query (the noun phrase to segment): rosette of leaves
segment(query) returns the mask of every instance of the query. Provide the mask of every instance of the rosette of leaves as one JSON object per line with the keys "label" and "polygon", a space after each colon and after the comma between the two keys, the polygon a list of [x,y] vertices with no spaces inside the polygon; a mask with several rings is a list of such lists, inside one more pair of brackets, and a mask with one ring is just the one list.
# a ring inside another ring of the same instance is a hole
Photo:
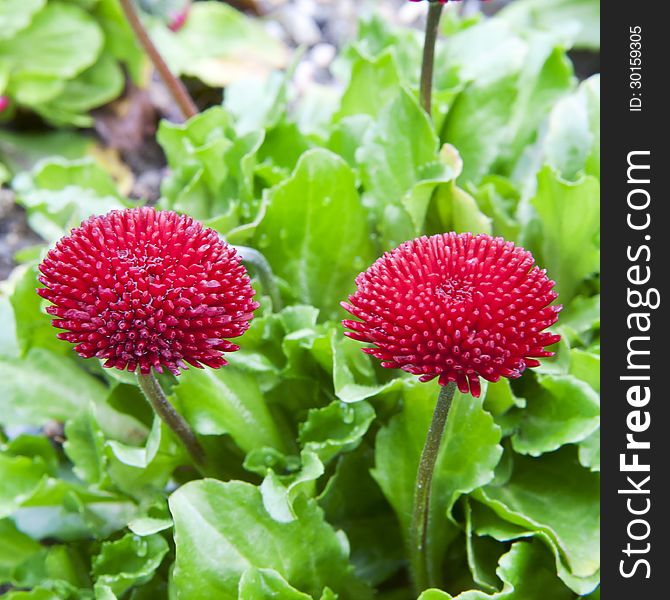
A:
{"label": "rosette of leaves", "polygon": [[0,6],[3,25],[0,35],[0,92],[8,96],[14,105],[32,110],[54,124],[88,126],[92,123],[89,111],[118,97],[124,89],[125,81],[124,68],[136,81],[140,80],[144,60],[122,15],[117,0],[83,0],[75,2],[36,0],[4,0]]}

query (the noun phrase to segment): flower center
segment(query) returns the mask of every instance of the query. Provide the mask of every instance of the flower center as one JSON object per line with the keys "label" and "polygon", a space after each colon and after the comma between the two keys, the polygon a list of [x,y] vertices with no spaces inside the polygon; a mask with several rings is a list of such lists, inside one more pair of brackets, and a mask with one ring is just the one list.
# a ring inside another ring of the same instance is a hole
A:
{"label": "flower center", "polygon": [[449,279],[436,286],[435,293],[448,306],[462,303],[472,300],[473,285],[466,281],[453,279]]}

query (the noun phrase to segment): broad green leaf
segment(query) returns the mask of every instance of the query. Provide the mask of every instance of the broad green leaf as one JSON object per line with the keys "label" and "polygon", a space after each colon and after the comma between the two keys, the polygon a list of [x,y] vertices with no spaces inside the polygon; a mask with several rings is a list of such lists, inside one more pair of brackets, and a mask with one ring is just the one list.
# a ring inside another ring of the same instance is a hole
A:
{"label": "broad green leaf", "polygon": [[575,596],[556,576],[549,556],[539,541],[531,542],[518,542],[514,544],[509,552],[500,558],[497,574],[504,583],[502,591],[490,595],[480,591],[466,591],[454,597],[445,592],[438,590],[428,590],[422,593],[418,600],[484,600],[488,599],[505,600],[528,600],[538,598],[549,600],[571,600]]}
{"label": "broad green leaf", "polygon": [[488,176],[483,178],[479,187],[469,186],[469,190],[475,199],[480,210],[490,218],[492,223],[492,235],[502,237],[509,241],[518,242],[521,225],[516,215],[520,197],[520,193],[512,182],[505,178],[497,176]]}
{"label": "broad green leaf", "polygon": [[170,497],[170,507],[175,523],[176,560],[173,577],[177,597],[192,600],[215,598],[234,600],[238,598],[238,588],[241,577],[249,567],[276,570],[292,587],[317,598],[327,586],[337,593],[341,600],[364,600],[371,597],[368,588],[354,577],[349,566],[347,549],[332,528],[324,521],[322,513],[313,500],[298,499],[294,507],[299,518],[289,523],[280,523],[272,519],[263,506],[260,491],[254,486],[240,482],[222,482],[211,480],[202,480],[184,485]]}
{"label": "broad green leaf", "polygon": [[360,166],[366,199],[378,224],[384,249],[389,249],[408,239],[415,237],[422,232],[426,214],[433,191],[438,184],[452,180],[456,175],[454,168],[440,156],[438,140],[428,116],[408,92],[401,90],[381,111],[376,121],[367,131],[362,145],[355,156]]}
{"label": "broad green leaf", "polygon": [[395,515],[369,471],[373,465],[374,452],[363,444],[356,451],[342,456],[338,459],[335,474],[328,482],[319,499],[319,504],[323,509],[328,522],[346,533],[351,547],[351,560],[357,574],[372,585],[377,585],[385,580],[402,567],[405,561],[402,537]]}
{"label": "broad green leaf", "polygon": [[320,311],[322,318],[335,317],[342,314],[338,304],[353,288],[353,280],[356,274],[371,262],[373,254],[367,223],[367,214],[360,201],[351,169],[342,159],[325,150],[310,150],[302,156],[292,176],[269,192],[267,211],[256,232],[255,245],[265,254],[275,273],[289,283],[298,301],[316,306]]}
{"label": "broad green leaf", "polygon": [[[432,569],[437,570],[450,535],[448,519],[453,505],[459,495],[469,492],[491,481],[502,452],[500,445],[500,430],[491,417],[482,407],[483,398],[476,398],[456,392],[447,423],[432,484],[430,527],[427,548]],[[403,411],[392,418],[387,426],[382,428],[377,437],[374,477],[398,516],[405,540],[409,540],[409,530],[418,464],[438,394],[438,386],[406,382]]]}
{"label": "broad green leaf", "polygon": [[105,33],[105,50],[109,51],[114,57],[125,65],[135,84],[141,85],[147,76],[145,67],[147,62],[145,55],[124,14],[118,0],[97,0],[91,12]]}
{"label": "broad green leaf", "polygon": [[493,539],[503,543],[515,540],[524,539],[533,537],[544,542],[553,554],[558,577],[577,594],[586,594],[593,590],[598,584],[600,579],[600,574],[599,570],[590,576],[584,577],[575,576],[564,563],[564,557],[562,551],[551,537],[541,530],[535,530],[511,523],[499,516],[490,508],[478,502],[471,502],[472,514],[472,527],[474,532],[483,539]]}
{"label": "broad green leaf", "polygon": [[0,491],[0,519],[10,516],[23,502],[30,498],[47,476],[47,471],[42,461],[38,459],[33,459],[23,456],[10,456],[0,453],[0,479],[4,482]]}
{"label": "broad green leaf", "polygon": [[126,590],[135,585],[140,585],[148,581],[160,565],[169,548],[164,538],[158,534],[142,537],[132,534],[127,534],[122,538],[116,541],[103,543],[99,554],[92,559],[92,573],[97,583],[108,586],[117,596],[121,596]]}
{"label": "broad green leaf", "polygon": [[30,424],[41,425],[51,419],[63,421],[84,410],[91,402],[100,404],[106,395],[105,387],[96,379],[79,368],[74,361],[37,348],[29,352],[23,361],[0,361],[0,402],[4,424]]}
{"label": "broad green leaf", "polygon": [[587,298],[582,296],[578,296],[572,300],[560,314],[560,323],[562,328],[570,328],[581,340],[583,344],[587,345],[590,341],[590,334],[600,327],[600,295],[596,295]]}
{"label": "broad green leaf", "polygon": [[582,83],[576,92],[560,100],[550,113],[547,132],[542,144],[546,162],[556,170],[564,180],[575,181],[582,173],[600,178],[600,76],[593,76]]}
{"label": "broad green leaf", "polygon": [[129,205],[120,198],[111,177],[91,159],[68,161],[56,157],[36,165],[31,175],[24,174],[14,179],[14,184],[17,194],[17,201],[27,209],[29,223],[33,229],[49,242],[53,243],[73,228],[79,226],[84,219],[92,215],[104,214],[114,209],[123,209]]}
{"label": "broad green leaf", "polygon": [[600,355],[582,350],[578,348],[571,349],[570,374],[579,379],[589,384],[596,392],[600,393]]}
{"label": "broad green leaf", "polygon": [[11,57],[14,73],[20,73],[38,74],[66,79],[72,78],[94,63],[102,48],[103,38],[102,32],[96,22],[79,7],[62,2],[52,1],[34,16],[29,26],[23,29],[10,39],[0,40],[0,55]]}
{"label": "broad green leaf", "polygon": [[152,499],[159,493],[164,490],[175,468],[187,461],[184,450],[182,445],[178,443],[175,436],[171,431],[159,418],[155,417],[151,431],[143,446],[132,446],[115,440],[107,441],[105,451],[105,456],[109,477],[116,487],[128,495],[141,500]]}
{"label": "broad green leaf", "polygon": [[31,495],[23,500],[12,516],[18,528],[35,539],[51,538],[69,541],[94,538],[99,539],[104,538],[124,527],[137,513],[137,506],[126,497],[104,492],[98,492],[76,483],[71,483],[61,479],[45,477],[40,485],[34,489]]}
{"label": "broad green leaf", "polygon": [[349,83],[342,96],[340,107],[335,116],[336,121],[345,117],[365,114],[375,117],[382,107],[396,95],[400,82],[393,52],[388,51],[373,59],[361,56],[353,62],[351,75]]}
{"label": "broad green leaf", "polygon": [[[592,473],[580,466],[572,448],[567,447],[557,452],[546,454],[539,458],[515,457],[511,479],[500,486],[488,485],[476,491],[474,497],[489,506],[498,515],[509,522],[546,535],[559,548],[567,567],[574,576],[586,578],[597,573],[600,563],[599,536],[599,478],[597,473]],[[552,499],[544,502],[537,502],[538,497]]]}
{"label": "broad green leaf", "polygon": [[523,413],[518,430],[511,439],[514,450],[520,453],[535,456],[555,450],[564,444],[582,442],[598,428],[600,420],[600,402],[598,394],[587,384],[571,375],[545,375],[538,378],[541,388],[531,396]]}
{"label": "broad green leaf", "polygon": [[250,566],[243,574],[240,580],[238,595],[238,600],[267,600],[271,598],[275,598],[285,600],[313,600],[312,596],[299,591],[289,585],[281,575],[276,571],[272,569],[258,569]]}
{"label": "broad green leaf", "polygon": [[599,183],[595,178],[588,176],[572,183],[561,180],[549,167],[544,167],[538,175],[538,186],[536,194],[531,202],[537,213],[542,227],[542,235],[539,243],[542,261],[538,258],[540,264],[547,269],[549,277],[556,280],[560,300],[565,303],[572,299],[581,281],[598,271],[600,258],[599,248],[600,194]]}
{"label": "broad green leaf", "polygon": [[209,86],[222,87],[235,80],[251,74],[258,76],[267,76],[272,70],[286,66],[287,52],[283,44],[268,34],[261,25],[233,8],[217,2],[197,2],[190,8],[188,18],[182,28],[175,34],[161,26],[152,28],[152,37],[171,68],[178,75],[184,74],[197,77]]}
{"label": "broad green leaf", "polygon": [[2,17],[2,26],[0,29],[0,40],[11,38],[18,32],[27,27],[35,16],[46,4],[46,0],[3,0],[0,10]]}
{"label": "broad green leaf", "polygon": [[106,458],[104,450],[105,442],[105,437],[93,415],[94,411],[90,410],[79,414],[67,421],[64,429],[66,440],[64,444],[64,449],[74,466],[74,471],[79,478],[92,484],[98,484],[103,481],[105,474]]}
{"label": "broad green leaf", "polygon": [[224,233],[238,225],[241,217],[247,222],[257,215],[251,213],[255,205],[249,205],[254,196],[253,175],[256,164],[256,153],[263,140],[262,132],[255,131],[239,136],[235,130],[231,115],[221,107],[213,107],[180,125],[162,121],[157,134],[158,140],[166,154],[171,173],[162,183],[162,191],[168,201],[170,208],[186,212],[200,220],[217,216],[217,222],[209,224]]}
{"label": "broad green leaf", "polygon": [[57,153],[62,159],[71,160],[82,158],[93,146],[91,140],[81,135],[71,131],[21,132],[0,131],[0,156],[13,173],[25,170],[31,170],[39,160],[52,157]]}
{"label": "broad green leaf", "polygon": [[489,536],[478,536],[473,533],[471,502],[466,498],[463,504],[465,515],[465,522],[466,550],[468,565],[474,582],[483,589],[490,592],[497,591],[501,586],[495,571],[500,558],[505,552],[506,548],[504,544]]}
{"label": "broad green leaf", "polygon": [[467,192],[452,182],[438,186],[433,200],[439,221],[432,226],[436,228],[436,233],[441,233],[447,231],[492,234],[492,220],[480,210],[475,199]]}
{"label": "broad green leaf", "polygon": [[13,308],[9,298],[5,296],[0,296],[0,330],[4,333],[0,339],[0,359],[7,359],[18,358],[20,353],[16,330],[16,322]]}
{"label": "broad green leaf", "polygon": [[377,380],[371,358],[363,352],[361,344],[341,335],[339,323],[335,328],[331,328],[329,332],[330,350],[332,354],[332,368],[328,364],[328,369],[332,375],[335,394],[342,402],[355,403],[376,396],[384,392],[388,392],[399,389],[402,385],[402,380],[398,378],[382,383]]}
{"label": "broad green leaf", "polygon": [[600,3],[596,0],[518,0],[500,12],[500,19],[505,19],[520,31],[536,29],[547,29],[566,41],[566,45],[582,49],[596,50],[600,49]]}
{"label": "broad green leaf", "polygon": [[39,272],[35,264],[31,264],[20,270],[15,271],[14,276],[17,277],[14,288],[9,298],[13,312],[16,336],[21,356],[25,356],[32,348],[42,348],[59,355],[72,354],[71,345],[56,338],[57,331],[51,324],[52,317],[44,312],[44,307],[49,303],[36,294],[36,288],[40,285],[38,281]]}
{"label": "broad green leaf", "polygon": [[269,130],[280,124],[286,116],[290,81],[294,74],[296,63],[301,52],[297,52],[286,72],[274,72],[265,80],[260,80],[256,78],[246,78],[231,82],[226,88],[223,105],[236,119],[236,130],[241,134],[264,128]]}
{"label": "broad green leaf", "polygon": [[300,443],[304,448],[317,454],[323,462],[328,462],[340,452],[348,452],[356,448],[367,431],[375,416],[375,412],[371,405],[364,401],[350,404],[339,401],[335,401],[324,408],[310,410],[304,423],[300,424],[299,435]]}
{"label": "broad green leaf", "polygon": [[272,469],[268,469],[266,477],[260,487],[263,499],[263,504],[268,513],[278,522],[287,523],[296,519],[297,515],[294,509],[294,503],[299,494],[304,493],[309,497],[314,496],[314,483],[324,472],[323,464],[317,455],[309,450],[305,450],[301,454],[302,469],[296,473],[285,476],[277,475]]}
{"label": "broad green leaf", "polygon": [[165,519],[149,517],[139,517],[128,523],[128,528],[135,534],[143,537],[152,535],[171,528],[173,525],[173,521],[168,518]]}
{"label": "broad green leaf", "polygon": [[[38,107],[38,111],[45,111],[48,115],[57,112],[78,116],[115,99],[122,93],[125,83],[123,71],[112,55],[108,53],[103,53],[94,65],[90,67],[73,79],[67,82],[61,95],[48,102],[46,105]],[[93,119],[88,116],[87,120],[92,124]]]}
{"label": "broad green leaf", "polygon": [[600,429],[596,430],[588,437],[579,444],[579,460],[581,465],[593,471],[600,471]]}
{"label": "broad green leaf", "polygon": [[185,417],[199,434],[208,435],[230,434],[239,447],[246,452],[256,448],[267,446],[281,450],[286,447],[263,397],[256,378],[253,374],[241,372],[232,367],[217,370],[209,369],[200,370],[192,369],[183,373],[174,389],[174,394]]}
{"label": "broad green leaf", "polygon": [[14,582],[14,570],[29,558],[39,553],[44,547],[30,537],[19,531],[11,520],[6,518],[0,520],[0,585],[7,583]]}
{"label": "broad green leaf", "polygon": [[504,22],[494,19],[456,34],[449,40],[444,51],[447,63],[455,62],[461,66],[461,76],[469,83],[455,99],[442,129],[441,139],[458,147],[464,161],[464,169],[460,181],[478,183],[489,173],[509,175],[529,144],[535,142],[541,124],[556,100],[572,90],[574,83],[571,66],[561,47],[556,47],[550,37],[537,34],[531,35],[525,40],[514,34]]}

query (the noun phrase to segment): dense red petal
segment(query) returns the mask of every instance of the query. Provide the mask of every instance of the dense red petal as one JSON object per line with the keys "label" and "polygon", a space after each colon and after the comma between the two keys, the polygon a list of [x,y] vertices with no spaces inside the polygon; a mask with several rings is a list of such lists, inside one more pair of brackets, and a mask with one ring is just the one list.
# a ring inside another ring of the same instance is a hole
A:
{"label": "dense red petal", "polygon": [[205,365],[217,368],[227,363],[222,353],[236,351],[239,347],[223,338],[239,337],[247,328],[257,306],[247,273],[235,250],[220,240],[216,232],[206,228],[189,217],[150,208],[133,208],[90,218],[55,245],[40,265],[42,287],[37,292],[52,303],[46,311],[57,318],[52,321],[54,326],[66,330],[57,337],[77,345],[74,349],[84,358],[97,357],[104,360],[104,366],[148,373],[152,367],[161,373],[164,366],[176,375],[189,364],[196,367]]}
{"label": "dense red petal", "polygon": [[439,376],[439,384],[455,381],[460,390],[480,396],[479,377],[496,382],[500,377],[517,378],[526,368],[539,365],[536,357],[552,356],[545,347],[558,341],[559,336],[543,331],[556,322],[561,306],[550,305],[557,297],[553,282],[535,265],[531,253],[505,240],[484,235],[446,233],[412,240],[385,254],[356,279],[357,291],[342,306],[358,320],[343,320],[347,337],[374,345],[363,350],[382,361],[382,367],[400,368],[427,381]]}

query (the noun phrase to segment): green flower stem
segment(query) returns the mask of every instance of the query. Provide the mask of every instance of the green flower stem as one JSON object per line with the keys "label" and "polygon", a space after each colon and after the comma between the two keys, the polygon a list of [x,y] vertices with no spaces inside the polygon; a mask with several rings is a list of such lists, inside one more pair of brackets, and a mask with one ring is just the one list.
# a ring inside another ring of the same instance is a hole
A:
{"label": "green flower stem", "polygon": [[264,291],[271,299],[273,311],[278,312],[282,310],[283,304],[279,290],[272,270],[266,258],[258,251],[252,248],[244,246],[232,246],[239,254],[244,262],[251,265],[255,268]]}
{"label": "green flower stem", "polygon": [[147,399],[157,414],[179,438],[191,456],[196,466],[200,470],[205,465],[206,461],[205,453],[192,430],[184,419],[174,408],[168,400],[153,373],[146,375],[137,373],[137,378],[140,388]]}
{"label": "green flower stem", "polygon": [[429,116],[431,115],[432,101],[432,91],[434,64],[435,47],[438,34],[439,24],[443,8],[442,3],[431,1],[429,5],[425,34],[421,72],[420,83],[420,100],[422,106]]}
{"label": "green flower stem", "polygon": [[140,44],[146,52],[182,113],[186,120],[198,114],[198,109],[189,93],[183,83],[170,70],[167,64],[158,50],[151,40],[138,15],[133,5],[133,0],[119,0],[127,20]]}
{"label": "green flower stem", "polygon": [[446,386],[441,386],[434,412],[420,459],[416,480],[411,528],[410,533],[410,556],[414,582],[418,594],[432,585],[429,574],[428,558],[426,551],[430,509],[431,486],[435,467],[450,408],[455,394],[456,386],[455,382],[449,382]]}

